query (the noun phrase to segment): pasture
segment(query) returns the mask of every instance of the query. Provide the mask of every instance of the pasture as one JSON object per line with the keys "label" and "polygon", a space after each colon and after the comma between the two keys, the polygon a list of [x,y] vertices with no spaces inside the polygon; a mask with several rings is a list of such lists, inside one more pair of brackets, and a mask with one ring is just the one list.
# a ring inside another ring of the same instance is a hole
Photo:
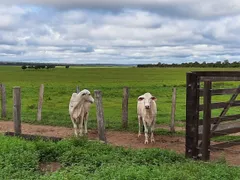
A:
{"label": "pasture", "polygon": [[[80,86],[80,89],[87,88],[93,93],[94,90],[101,90],[103,94],[103,98],[104,116],[107,129],[121,129],[122,88],[127,85],[130,89],[129,106],[129,130],[133,131],[137,131],[137,122],[136,109],[137,97],[145,92],[149,92],[156,96],[158,109],[157,124],[163,124],[168,125],[170,121],[172,88],[177,86],[176,125],[181,126],[180,120],[185,120],[185,104],[186,94],[185,90],[186,78],[186,73],[195,70],[227,70],[222,68],[160,68],[110,67],[112,68],[104,67],[99,68],[91,67],[71,67],[67,69],[60,67],[54,69],[30,70],[22,70],[21,67],[5,66],[0,66],[0,82],[5,84],[7,93],[7,120],[12,120],[12,88],[20,85],[22,94],[22,121],[25,122],[72,127],[68,112],[68,106],[71,95],[76,90],[76,86]],[[42,115],[42,121],[37,123],[36,118],[38,98],[40,84],[44,84],[45,88]],[[89,119],[89,128],[96,128],[96,108],[94,103],[91,108]],[[226,83],[215,83],[214,86],[219,87],[238,87],[238,82],[230,82]],[[213,100],[218,100],[225,101],[229,100],[230,96],[215,96]],[[238,112],[237,108],[231,108],[229,114]],[[213,115],[218,115],[220,111],[213,109]],[[237,70],[233,68],[228,70]]]}
{"label": "pasture", "polygon": [[[0,83],[5,84],[7,93],[7,118],[2,120],[8,121],[12,119],[12,110],[13,102],[12,88],[15,86],[21,86],[22,112],[22,121],[26,123],[69,127],[72,128],[72,124],[68,113],[68,105],[72,93],[76,91],[76,86],[89,89],[94,95],[93,90],[101,90],[103,94],[103,101],[105,125],[108,130],[123,130],[121,126],[122,91],[124,86],[130,87],[129,108],[129,128],[126,130],[136,132],[138,128],[138,123],[136,113],[136,109],[137,97],[145,92],[149,92],[156,96],[158,109],[157,124],[166,125],[170,123],[172,88],[177,87],[177,93],[176,126],[182,126],[185,119],[186,79],[186,72],[197,70],[225,70],[227,69],[197,68],[165,68],[103,67],[99,68],[91,67],[86,68],[71,67],[67,69],[59,67],[55,69],[29,70],[23,70],[19,67],[4,66],[0,66]],[[159,136],[155,147],[144,149],[134,149],[133,142],[137,143],[141,143],[133,132],[134,140],[130,139],[129,144],[122,147],[118,147],[110,145],[102,144],[96,141],[87,141],[83,138],[79,139],[69,138],[69,131],[63,130],[66,134],[62,135],[67,138],[56,143],[50,141],[46,142],[40,140],[28,141],[15,137],[8,137],[0,135],[0,179],[150,179],[229,179],[234,180],[240,178],[239,167],[231,167],[226,164],[225,157],[215,159],[215,162],[204,163],[187,159],[181,154],[161,148],[156,148],[159,144],[164,146],[164,136]],[[41,83],[45,85],[42,115],[42,121],[38,122],[36,119],[39,89]],[[89,119],[89,129],[96,129],[97,124],[96,119],[96,108],[94,103],[91,108]],[[227,83],[214,83],[214,86],[219,88],[226,87],[237,87],[239,82],[229,82]],[[170,142],[172,147],[177,146],[184,152],[184,145],[180,140]],[[229,100],[230,95],[224,96],[215,96],[212,101],[225,101]],[[232,108],[228,114],[235,114],[239,113],[238,108]],[[40,133],[41,129],[47,126],[38,126],[36,132]],[[219,115],[220,110],[213,110],[213,115]],[[29,129],[34,131],[31,126],[24,124],[25,128],[30,127]],[[122,132],[125,136],[125,142],[128,133]],[[89,135],[96,135],[93,130]],[[44,129],[41,134],[48,133]],[[55,133],[50,127],[49,132]]]}

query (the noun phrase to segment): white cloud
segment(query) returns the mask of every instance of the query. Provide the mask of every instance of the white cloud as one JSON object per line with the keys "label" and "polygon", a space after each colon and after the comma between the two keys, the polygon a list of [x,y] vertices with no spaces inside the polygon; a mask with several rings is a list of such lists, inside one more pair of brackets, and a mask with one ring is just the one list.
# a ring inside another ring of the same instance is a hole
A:
{"label": "white cloud", "polygon": [[[38,5],[34,5],[28,1],[21,0],[17,3],[30,3],[27,5],[18,5],[14,0],[7,1],[13,6],[5,5],[0,5],[0,61],[4,60],[19,61],[17,60],[35,61],[93,63],[150,63],[163,62],[212,61],[223,60],[228,57],[230,61],[240,60],[239,48],[240,14],[235,13],[238,8],[238,1],[229,0],[227,5],[221,1],[207,1],[203,0],[200,4],[196,1],[157,1],[153,0],[149,1],[138,1],[140,5],[137,5],[136,1],[102,1],[99,4],[93,1],[61,1],[56,6],[56,1],[33,1]],[[95,9],[90,10],[70,8],[69,3],[72,2],[77,7],[81,6],[86,7],[96,3],[94,7],[107,7],[111,9],[128,6],[129,7],[116,12],[112,11],[99,11]],[[71,9],[59,10],[49,8],[51,6],[63,7],[67,6]],[[142,10],[131,8],[131,7],[143,6]],[[50,6],[43,9],[40,5]],[[163,8],[164,12],[157,12]],[[178,19],[175,15],[181,16]],[[180,12],[185,11],[185,15]],[[192,8],[188,9],[191,4]]]}
{"label": "white cloud", "polygon": [[47,7],[51,7],[63,9],[83,8],[94,9],[99,9],[118,10],[124,8],[128,8],[132,9],[134,8],[148,10],[153,10],[161,14],[164,14],[170,16],[179,16],[201,18],[207,18],[238,14],[240,10],[240,2],[237,0],[200,0],[202,1],[196,0],[130,0],[115,0],[117,1],[109,0],[70,0],[66,1],[60,0],[9,0],[0,3],[7,5],[16,5],[14,4],[23,5],[31,5]]}

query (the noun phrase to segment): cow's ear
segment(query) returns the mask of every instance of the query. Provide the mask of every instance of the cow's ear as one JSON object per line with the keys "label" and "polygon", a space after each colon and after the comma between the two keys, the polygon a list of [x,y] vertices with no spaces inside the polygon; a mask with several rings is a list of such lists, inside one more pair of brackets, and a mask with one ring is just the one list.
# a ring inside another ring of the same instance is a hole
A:
{"label": "cow's ear", "polygon": [[140,97],[139,96],[138,101],[142,101],[144,98],[145,97]]}
{"label": "cow's ear", "polygon": [[157,98],[154,96],[152,96],[151,99],[155,101],[157,101]]}

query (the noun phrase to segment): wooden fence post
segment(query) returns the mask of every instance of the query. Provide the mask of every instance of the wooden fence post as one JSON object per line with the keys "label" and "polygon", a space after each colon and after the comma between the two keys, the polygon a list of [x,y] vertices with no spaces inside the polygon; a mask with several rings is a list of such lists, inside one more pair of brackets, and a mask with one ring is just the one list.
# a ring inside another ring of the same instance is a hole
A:
{"label": "wooden fence post", "polygon": [[203,122],[202,139],[202,146],[201,151],[202,149],[202,160],[206,161],[209,160],[210,156],[210,149],[209,151],[210,145],[210,139],[211,119],[211,94],[212,82],[210,81],[205,81],[204,84],[204,105],[203,118]]}
{"label": "wooden fence post", "polygon": [[76,93],[79,93],[80,91],[80,89],[78,85],[76,88]]}
{"label": "wooden fence post", "polygon": [[200,81],[196,73],[187,73],[186,80],[186,93],[187,91],[186,98],[186,127],[185,146],[185,156],[190,158],[197,159],[198,159],[199,150],[198,149],[198,138],[199,140],[198,134],[199,114],[199,95]]}
{"label": "wooden fence post", "polygon": [[42,106],[43,102],[44,90],[44,84],[42,84],[40,85],[39,96],[38,106],[37,117],[37,121],[41,121],[42,117]]}
{"label": "wooden fence post", "polygon": [[2,83],[0,89],[1,87],[1,108],[2,106],[1,116],[2,118],[6,118],[7,114],[6,105],[6,91],[4,83],[3,85]]}
{"label": "wooden fence post", "polygon": [[104,116],[102,101],[102,92],[98,90],[94,90],[95,97],[96,103],[96,111],[97,109],[96,113],[98,125],[98,128],[99,140],[104,141],[106,144],[107,142],[105,134],[105,131]]}
{"label": "wooden fence post", "polygon": [[175,86],[172,90],[172,102],[171,115],[171,119],[170,130],[171,132],[175,132],[175,126],[174,128],[175,123],[175,119],[176,105],[176,90]]}
{"label": "wooden fence post", "polygon": [[129,89],[128,87],[124,87],[123,89],[123,93],[122,108],[122,126],[123,128],[127,128],[128,126],[128,103],[129,93]]}
{"label": "wooden fence post", "polygon": [[21,91],[20,86],[19,88],[18,86],[13,88],[13,116],[14,126],[14,130],[16,135],[20,135],[21,133]]}

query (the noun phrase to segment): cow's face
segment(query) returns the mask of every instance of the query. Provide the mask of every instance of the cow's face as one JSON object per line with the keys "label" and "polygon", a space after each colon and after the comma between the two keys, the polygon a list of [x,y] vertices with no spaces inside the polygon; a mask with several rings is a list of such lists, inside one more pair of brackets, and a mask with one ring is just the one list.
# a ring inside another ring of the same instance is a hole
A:
{"label": "cow's face", "polygon": [[156,101],[157,99],[154,95],[153,97],[150,93],[146,93],[143,95],[138,97],[138,101],[142,101],[144,104],[145,109],[150,109],[151,107],[152,101]]}
{"label": "cow's face", "polygon": [[91,95],[90,91],[89,91],[86,89],[82,90],[80,93],[82,98],[86,101],[92,103],[94,103],[94,99]]}

